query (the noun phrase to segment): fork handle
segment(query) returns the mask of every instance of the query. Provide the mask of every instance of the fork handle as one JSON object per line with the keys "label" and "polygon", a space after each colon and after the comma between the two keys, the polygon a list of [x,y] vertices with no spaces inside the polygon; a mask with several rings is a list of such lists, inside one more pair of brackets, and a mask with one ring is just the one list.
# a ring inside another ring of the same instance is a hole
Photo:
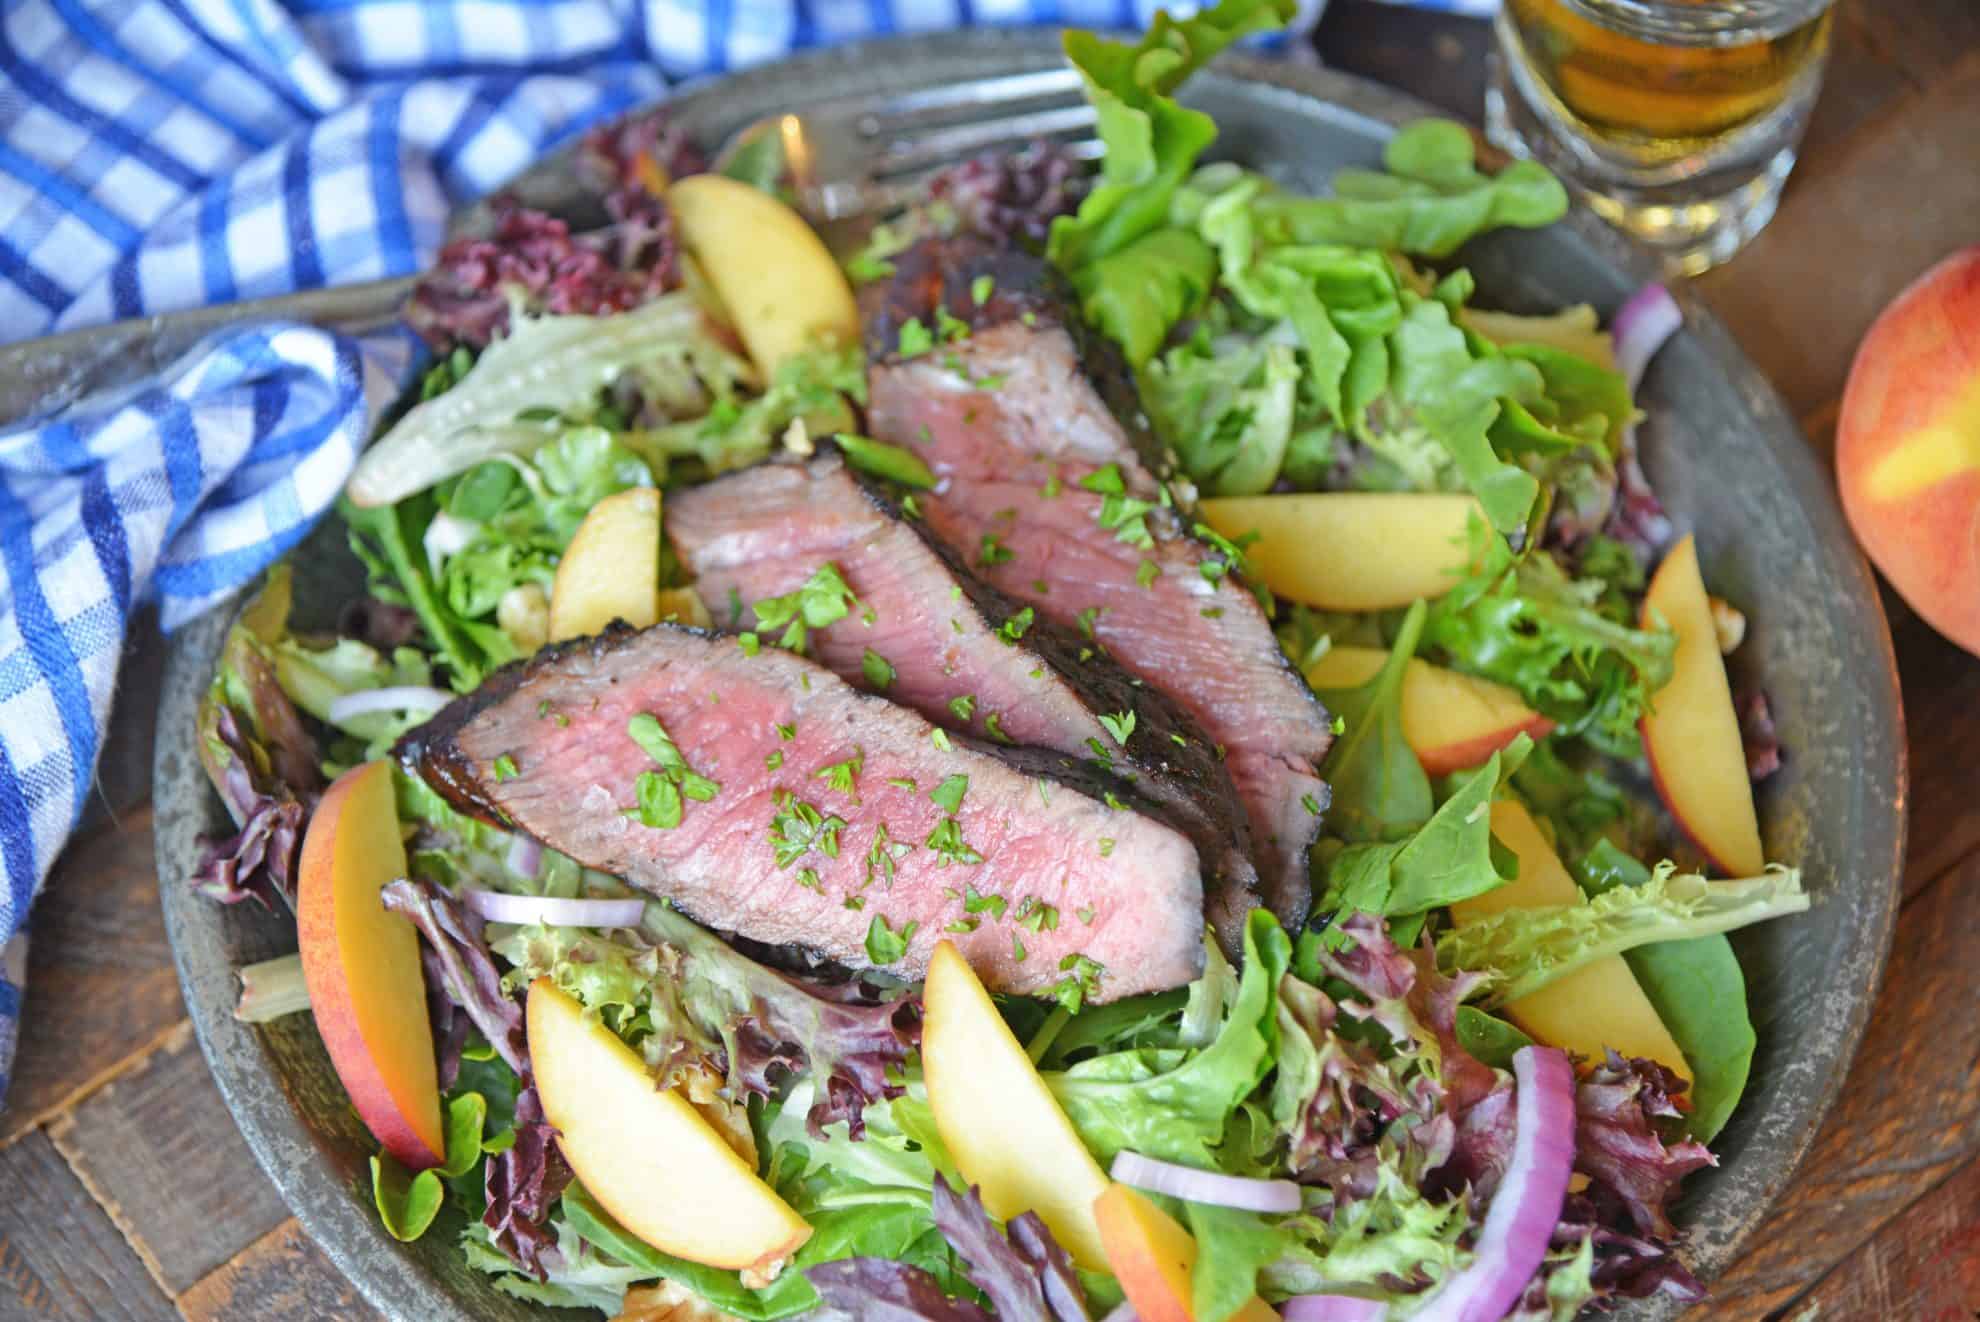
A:
{"label": "fork handle", "polygon": [[131,319],[0,346],[0,421],[13,422],[52,412],[91,392],[129,384],[170,364],[205,336],[231,325],[255,321],[295,321],[346,334],[360,334],[388,327],[398,321],[403,303],[422,276],[415,275],[341,285]]}

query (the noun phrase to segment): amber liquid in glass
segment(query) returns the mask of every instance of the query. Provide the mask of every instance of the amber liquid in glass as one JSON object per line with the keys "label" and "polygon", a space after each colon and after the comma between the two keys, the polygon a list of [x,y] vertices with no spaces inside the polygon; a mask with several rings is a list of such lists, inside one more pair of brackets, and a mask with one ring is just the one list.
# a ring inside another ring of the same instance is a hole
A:
{"label": "amber liquid in glass", "polygon": [[[1577,0],[1505,0],[1505,14],[1517,38],[1517,50],[1533,79],[1545,87],[1588,136],[1640,159],[1672,158],[1696,152],[1776,108],[1825,52],[1833,10],[1825,11],[1780,34],[1719,44],[1701,32],[1681,42],[1625,30],[1616,20],[1603,21]],[[1713,0],[1699,0],[1700,11],[1710,8]]]}

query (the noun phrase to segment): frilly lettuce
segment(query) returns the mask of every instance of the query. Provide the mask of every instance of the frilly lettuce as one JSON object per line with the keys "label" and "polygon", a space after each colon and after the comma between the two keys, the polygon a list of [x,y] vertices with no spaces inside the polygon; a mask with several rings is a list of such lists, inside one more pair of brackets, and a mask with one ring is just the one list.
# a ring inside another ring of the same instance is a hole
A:
{"label": "frilly lettuce", "polygon": [[1665,861],[1643,885],[1619,887],[1593,897],[1585,904],[1508,910],[1446,932],[1436,943],[1439,967],[1480,972],[1490,977],[1483,1003],[1489,1006],[1517,1000],[1592,962],[1643,945],[1730,931],[1750,924],[1807,910],[1811,903],[1798,870],[1776,865],[1756,878],[1716,881],[1677,872],[1674,864]]}

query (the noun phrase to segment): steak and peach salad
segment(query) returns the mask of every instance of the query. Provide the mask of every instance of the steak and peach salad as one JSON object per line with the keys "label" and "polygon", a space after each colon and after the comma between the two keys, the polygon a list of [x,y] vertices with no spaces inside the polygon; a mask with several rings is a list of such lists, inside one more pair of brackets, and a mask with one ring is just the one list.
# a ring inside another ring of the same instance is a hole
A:
{"label": "steak and peach salad", "polygon": [[200,716],[202,756],[240,832],[212,843],[196,884],[215,900],[292,908],[300,955],[245,970],[244,1017],[307,1009],[378,1151],[370,1166],[378,1215],[398,1239],[442,1234],[514,1296],[632,1319],[1564,1319],[1622,1297],[1696,1298],[1669,1208],[1738,1103],[1756,1040],[1728,930],[1807,907],[1798,872],[1764,859],[1751,784],[1779,763],[1762,694],[1734,694],[1722,658],[1742,632],[1638,465],[1636,379],[1681,319],[1667,292],[1532,317],[1481,308],[1455,251],[1482,230],[1557,221],[1567,197],[1536,165],[1481,172],[1458,125],[1419,121],[1318,197],[1206,155],[1217,125],[1171,94],[1225,45],[1283,21],[1282,0],[1231,0],[1127,43],[1069,33],[1107,151],[1091,170],[1049,142],[948,170],[913,204],[835,253],[784,200],[777,163],[718,173],[658,114],[593,135],[584,152],[613,222],[587,234],[514,204],[448,250],[407,309],[433,360],[355,468],[340,513],[368,584],[328,637],[291,629],[292,579],[280,566],[237,618]]}

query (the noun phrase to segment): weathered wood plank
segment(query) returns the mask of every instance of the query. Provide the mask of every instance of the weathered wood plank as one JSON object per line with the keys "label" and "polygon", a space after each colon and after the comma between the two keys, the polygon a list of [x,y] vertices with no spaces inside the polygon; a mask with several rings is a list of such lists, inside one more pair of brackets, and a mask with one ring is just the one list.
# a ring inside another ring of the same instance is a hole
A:
{"label": "weathered wood plank", "polygon": [[1801,147],[1797,176],[1789,183],[1789,195],[1828,168],[1841,145],[1878,115],[1887,111],[1920,86],[1857,19],[1864,6],[1847,3],[1840,5],[1832,32],[1831,50],[1820,96]]}
{"label": "weathered wood plank", "polygon": [[186,1322],[258,1322],[279,1318],[286,1322],[369,1322],[380,1317],[309,1239],[294,1219],[285,1221],[178,1297],[180,1312]]}
{"label": "weathered wood plank", "polygon": [[34,1132],[0,1150],[0,1282],[0,1314],[23,1322],[60,1319],[78,1322],[163,1319],[174,1315],[168,1298],[101,1208],[95,1203],[45,1135]]}
{"label": "weathered wood plank", "polygon": [[1906,894],[1913,894],[1980,849],[1980,780],[1976,780],[1976,748],[1980,748],[1980,661],[1937,634],[1909,610],[1892,621],[1905,701],[1911,782],[1911,815],[1905,883]]}
{"label": "weathered wood plank", "polygon": [[152,815],[147,806],[122,815],[117,824],[77,839],[58,862],[32,914],[29,970],[21,1039],[6,1109],[0,1112],[0,1142],[27,1130],[54,1108],[97,1083],[184,1020],[183,1009],[160,914],[152,846]]}
{"label": "weathered wood plank", "polygon": [[1980,1316],[1980,1161],[1973,1161],[1921,1198],[1787,1310],[1788,1319],[1878,1319],[1882,1322],[1947,1322]]}
{"label": "weathered wood plank", "polygon": [[188,1035],[154,1052],[138,1069],[102,1087],[55,1121],[49,1135],[77,1173],[135,1244],[149,1256],[167,1288],[176,1295],[285,1220],[287,1208],[253,1160],[212,1079],[204,1059]]}
{"label": "weathered wood plank", "polygon": [[1945,255],[1976,240],[1973,218],[1980,211],[1980,93],[1980,49],[1975,49],[1938,84],[1909,98],[1856,135],[1794,188],[1774,221],[1737,260],[1699,279],[1696,286],[1733,329],[1744,349],[1768,373],[1798,415],[1811,412],[1839,397],[1855,347],[1877,312],[1909,282]]}
{"label": "weathered wood plank", "polygon": [[1859,1056],[1837,1104],[1794,1182],[1750,1242],[1750,1251],[1713,1288],[1710,1317],[1758,1321],[1783,1306],[1848,1257],[1928,1189],[1980,1153],[1980,1019],[1967,1011],[1980,997],[1980,857],[1972,857],[1919,894],[1905,910],[1884,985]]}
{"label": "weathered wood plank", "polygon": [[1842,3],[1839,15],[1860,35],[1856,38],[1872,45],[1921,85],[1931,85],[1946,75],[1966,53],[1980,47],[1980,7],[1967,0],[1879,0],[1875,3]]}

